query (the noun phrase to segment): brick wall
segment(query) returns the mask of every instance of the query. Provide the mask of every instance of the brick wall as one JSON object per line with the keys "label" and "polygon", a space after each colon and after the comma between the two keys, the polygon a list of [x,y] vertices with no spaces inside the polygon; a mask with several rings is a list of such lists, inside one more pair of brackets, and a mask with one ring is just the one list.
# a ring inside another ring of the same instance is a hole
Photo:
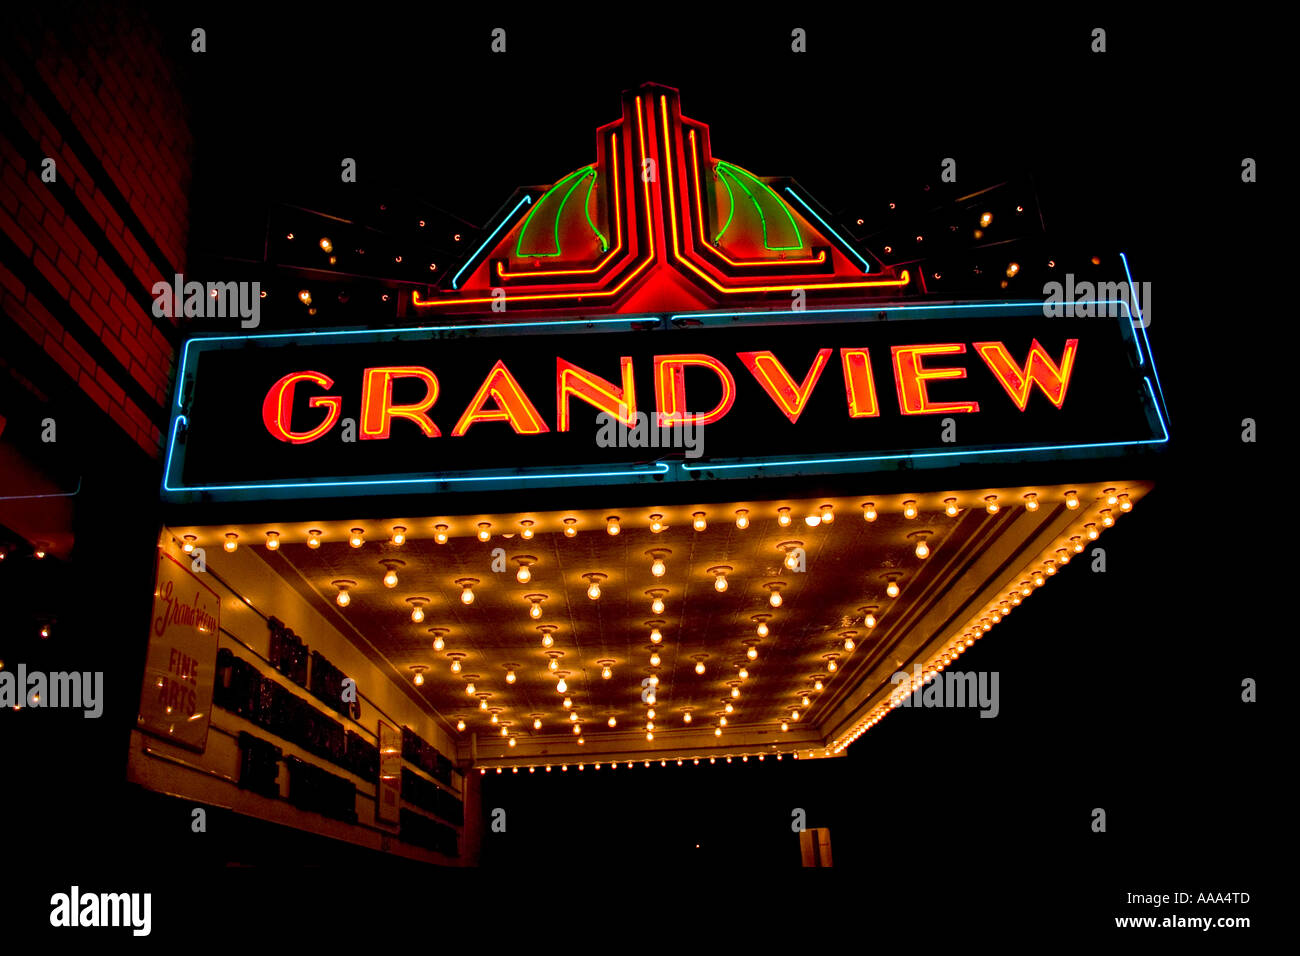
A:
{"label": "brick wall", "polygon": [[[86,5],[58,18],[48,16],[21,23],[0,44],[0,320],[20,329],[51,362],[45,369],[21,368],[45,392],[60,394],[72,383],[140,448],[158,458],[166,423],[179,334],[174,320],[152,315],[152,285],[185,271],[192,144],[186,108],[159,30],[140,12],[126,14]],[[47,157],[56,160],[56,182],[42,181],[42,161]]]}

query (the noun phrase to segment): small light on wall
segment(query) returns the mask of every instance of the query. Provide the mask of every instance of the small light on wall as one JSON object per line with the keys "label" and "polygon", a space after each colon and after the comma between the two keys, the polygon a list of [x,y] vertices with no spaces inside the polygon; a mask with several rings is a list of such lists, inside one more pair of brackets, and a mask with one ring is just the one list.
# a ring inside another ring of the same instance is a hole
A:
{"label": "small light on wall", "polygon": [[232,532],[225,535],[225,542],[223,546],[225,551],[229,552],[233,552],[237,549],[238,543],[238,535]]}
{"label": "small light on wall", "polygon": [[434,537],[436,544],[445,545],[448,540],[448,526],[444,524],[439,524],[435,526],[435,533]]}

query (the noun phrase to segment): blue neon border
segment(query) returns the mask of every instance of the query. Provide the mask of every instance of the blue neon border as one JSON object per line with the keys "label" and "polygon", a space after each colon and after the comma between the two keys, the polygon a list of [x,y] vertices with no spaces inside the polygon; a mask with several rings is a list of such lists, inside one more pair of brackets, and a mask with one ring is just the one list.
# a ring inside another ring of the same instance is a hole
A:
{"label": "blue neon border", "polygon": [[[552,471],[461,476],[383,477],[367,479],[174,486],[170,483],[179,427],[187,422],[181,402],[191,345],[221,342],[271,341],[281,339],[369,337],[381,339],[411,332],[434,334],[449,331],[490,332],[505,328],[542,329],[560,327],[624,324],[661,318],[654,315],[610,318],[504,323],[496,325],[420,326],[394,329],[334,330],[266,335],[213,336],[189,339],[184,345],[176,389],[176,409],[171,425],[162,485],[163,492],[177,494],[219,491],[295,490],[321,490],[335,488],[420,486],[463,483],[535,481],[581,478],[649,477],[670,473],[670,465],[662,463],[636,470]],[[846,464],[921,459],[1011,456],[1027,453],[1159,445],[1170,441],[1164,399],[1144,323],[1138,325],[1150,360],[1151,376],[1143,375],[1162,437],[1124,441],[904,453],[885,455],[844,456],[798,459],[766,459],[722,464],[692,465],[681,463],[682,471],[691,472],[777,469],[818,464]],[[860,306],[805,310],[799,313],[719,311],[669,314],[669,319],[823,315],[840,314],[945,311],[1030,309],[1042,311],[1044,301],[1033,300],[992,303],[972,303]],[[1119,324],[1131,336],[1140,368],[1146,363],[1136,335],[1129,304],[1121,300],[1087,300],[1074,305],[1123,305],[1125,314]],[[1126,272],[1130,274],[1126,255],[1121,253]]]}

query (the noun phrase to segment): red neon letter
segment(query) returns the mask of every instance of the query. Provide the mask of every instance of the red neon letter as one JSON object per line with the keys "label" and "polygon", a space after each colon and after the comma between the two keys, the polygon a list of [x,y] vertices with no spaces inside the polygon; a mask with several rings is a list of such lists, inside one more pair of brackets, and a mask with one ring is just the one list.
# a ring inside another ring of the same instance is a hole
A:
{"label": "red neon letter", "polygon": [[966,378],[965,368],[923,369],[920,361],[926,355],[963,354],[966,346],[962,343],[915,346],[893,346],[892,351],[901,413],[907,415],[953,413],[958,412],[978,412],[978,402],[962,402],[936,403],[929,401],[925,384],[931,380],[955,379]]}
{"label": "red neon letter", "polygon": [[[510,423],[517,434],[537,434],[549,431],[535,407],[524,393],[520,385],[506,368],[502,361],[498,360],[452,431],[454,437],[464,436],[471,424],[483,421],[505,421]],[[499,405],[496,411],[484,410],[483,406],[489,396]]]}
{"label": "red neon letter", "polygon": [[326,389],[333,388],[333,380],[322,373],[311,371],[289,373],[281,379],[268,391],[263,404],[263,421],[270,434],[279,440],[299,444],[314,441],[330,429],[337,421],[341,408],[341,399],[336,396],[314,396],[308,400],[308,408],[324,407],[329,410],[324,420],[316,427],[305,432],[293,432],[290,427],[296,385],[300,382],[310,382]]}
{"label": "red neon letter", "polygon": [[[735,381],[728,369],[714,357],[697,353],[658,356],[654,358],[655,391],[659,426],[664,427],[690,422],[698,426],[715,423],[730,411],[735,399]],[[687,366],[709,368],[718,375],[723,387],[723,398],[716,407],[707,413],[686,413],[684,370]]]}
{"label": "red neon letter", "polygon": [[832,352],[831,348],[822,348],[818,353],[802,384],[797,386],[787,371],[771,351],[744,352],[736,354],[777,404],[792,424],[796,423]]}
{"label": "red neon letter", "polygon": [[842,348],[841,353],[850,418],[876,417],[880,414],[875,391],[873,375],[869,359],[869,350],[865,348],[859,349]]}
{"label": "red neon letter", "polygon": [[[436,402],[439,392],[438,380],[428,368],[416,366],[367,368],[364,373],[362,397],[361,439],[385,439],[389,437],[392,419],[405,418],[414,421],[427,437],[439,437],[441,432],[426,413]],[[402,377],[414,377],[426,382],[427,392],[426,397],[416,404],[396,406],[392,404],[393,380]]]}
{"label": "red neon letter", "polygon": [[622,388],[557,356],[557,432],[570,430],[569,395],[576,396],[624,423],[629,428],[635,428],[636,399],[631,356],[622,356],[620,360],[622,379]]}
{"label": "red neon letter", "polygon": [[1019,367],[1012,359],[1002,342],[978,342],[973,345],[1020,410],[1025,412],[1031,387],[1035,383],[1058,409],[1062,407],[1077,350],[1078,339],[1067,339],[1060,367],[1055,364],[1035,338],[1032,343],[1024,368]]}

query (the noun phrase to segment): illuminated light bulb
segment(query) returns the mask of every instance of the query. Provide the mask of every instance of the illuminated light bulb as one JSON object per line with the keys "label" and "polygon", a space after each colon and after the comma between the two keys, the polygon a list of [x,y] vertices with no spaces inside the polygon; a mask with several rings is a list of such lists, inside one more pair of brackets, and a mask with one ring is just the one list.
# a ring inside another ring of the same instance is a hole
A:
{"label": "illuminated light bulb", "polygon": [[908,500],[904,502],[903,509],[904,517],[910,520],[915,518],[918,515],[917,504],[914,500]]}
{"label": "illuminated light bulb", "polygon": [[189,554],[194,551],[195,547],[196,536],[192,535],[184,535],[185,540],[182,549],[184,553]]}
{"label": "illuminated light bulb", "polygon": [[[572,709],[572,701],[570,697],[566,696],[561,705],[567,710]],[[567,686],[562,679],[557,685],[557,689],[562,693]]]}
{"label": "illuminated light bulb", "polygon": [[333,246],[331,240],[326,237],[322,237],[319,242],[319,246],[325,253],[329,253],[333,251]]}
{"label": "illuminated light bulb", "polygon": [[788,731],[789,727],[788,723],[783,721],[781,724],[781,730],[784,732]]}
{"label": "illuminated light bulb", "polygon": [[732,687],[730,693],[732,699],[740,697],[740,692],[739,687]]}
{"label": "illuminated light bulb", "polygon": [[516,576],[518,583],[528,583],[532,577],[531,572],[527,564],[521,565],[519,566]]}
{"label": "illuminated light bulb", "polygon": [[508,684],[512,684],[516,681],[517,677],[514,670],[508,670],[505,679]]}
{"label": "illuminated light bulb", "polygon": [[791,714],[791,718],[794,722],[799,720],[799,712],[796,710],[792,710]]}
{"label": "illuminated light bulb", "polygon": [[267,540],[266,545],[267,550],[273,551],[278,550],[280,542],[279,541],[279,532],[270,531],[266,533]]}
{"label": "illuminated light bulb", "polygon": [[814,682],[814,689],[819,692],[823,690],[824,685],[822,681],[819,679]]}
{"label": "illuminated light bulb", "polygon": [[784,561],[784,564],[787,569],[793,570],[797,568],[799,563],[798,557],[794,549],[787,551]]}
{"label": "illuminated light bulb", "polygon": [[821,516],[821,520],[823,524],[831,524],[834,520],[833,506],[829,504],[824,504],[820,506]]}
{"label": "illuminated light bulb", "polygon": [[474,602],[475,596],[471,586],[465,586],[460,597],[463,604],[468,606]]}
{"label": "illuminated light bulb", "polygon": [[414,683],[418,686],[423,685],[424,681],[424,677],[421,672],[417,672],[414,677]]}
{"label": "illuminated light bulb", "polygon": [[[567,689],[567,682],[562,678],[560,678],[557,683],[556,688],[557,692],[561,693],[565,693]],[[570,705],[567,702],[566,707]]]}
{"label": "illuminated light bulb", "polygon": [[563,532],[565,536],[571,538],[576,536],[577,532],[576,523],[576,519],[570,517],[563,520],[565,527]]}
{"label": "illuminated light bulb", "polygon": [[693,514],[693,527],[695,531],[700,532],[706,530],[706,516],[704,512],[697,512]]}
{"label": "illuminated light bulb", "polygon": [[721,727],[727,725],[727,718],[724,716],[719,716],[719,726]]}
{"label": "illuminated light bulb", "polygon": [[612,716],[608,719],[607,723],[610,728],[613,728],[617,726],[617,722],[616,717]]}
{"label": "illuminated light bulb", "polygon": [[1033,583],[1035,587],[1041,587],[1045,582],[1045,577],[1041,572],[1034,574]]}
{"label": "illuminated light bulb", "polygon": [[683,714],[683,722],[688,724],[692,722],[692,714],[688,711]]}
{"label": "illuminated light bulb", "polygon": [[383,579],[384,585],[389,588],[395,588],[398,583],[398,577],[395,571],[391,568],[389,568]]}
{"label": "illuminated light bulb", "polygon": [[896,581],[890,580],[885,591],[890,598],[897,598],[900,592],[899,586]]}
{"label": "illuminated light bulb", "polygon": [[873,522],[877,519],[878,515],[877,511],[873,503],[869,502],[863,505],[863,511],[864,519],[868,522]]}
{"label": "illuminated light bulb", "polygon": [[778,515],[777,519],[780,527],[786,527],[790,526],[792,520],[790,514],[790,508],[786,507],[778,508]]}
{"label": "illuminated light bulb", "polygon": [[1006,277],[1011,278],[1018,274],[1020,268],[1019,264],[1015,262],[1008,263],[1006,270]]}
{"label": "illuminated light bulb", "polygon": [[736,527],[741,530],[746,529],[749,525],[748,511],[745,509],[739,509],[736,513]]}
{"label": "illuminated light bulb", "polygon": [[608,679],[612,678],[612,670],[610,666],[607,665],[603,667],[601,675],[603,679]]}
{"label": "illuminated light bulb", "polygon": [[738,671],[738,675],[741,680],[747,680],[749,676],[748,668],[741,666]]}
{"label": "illuminated light bulb", "polygon": [[954,517],[959,513],[957,498],[947,498],[945,501],[945,513],[950,517]]}
{"label": "illuminated light bulb", "polygon": [[773,589],[769,598],[769,602],[772,607],[780,607],[783,601],[782,597],[779,590]]}
{"label": "illuminated light bulb", "polygon": [[827,670],[832,673],[838,670],[838,663],[832,659],[827,661]]}
{"label": "illuminated light bulb", "polygon": [[821,524],[822,520],[820,515],[809,515],[804,518],[806,524],[810,527],[815,527]]}
{"label": "illuminated light bulb", "polygon": [[1025,507],[1027,511],[1034,512],[1038,510],[1039,506],[1036,493],[1027,493],[1025,496]]}
{"label": "illuminated light bulb", "polygon": [[1070,491],[1066,493],[1065,503],[1068,509],[1073,510],[1078,508],[1080,503],[1076,491]]}
{"label": "illuminated light bulb", "polygon": [[746,655],[748,659],[752,661],[757,659],[758,653],[756,646],[750,645],[747,650]]}
{"label": "illuminated light bulb", "polygon": [[[722,735],[722,731],[720,727],[716,728],[714,734],[719,737]],[[713,758],[710,758],[710,763],[715,763],[717,759]]]}
{"label": "illuminated light bulb", "polygon": [[1128,512],[1132,510],[1133,506],[1132,502],[1127,494],[1122,494],[1118,496],[1119,498],[1119,507],[1122,512]]}
{"label": "illuminated light bulb", "polygon": [[[653,687],[657,687],[660,681],[657,675],[651,675],[648,679],[649,684]],[[653,700],[648,699],[646,703],[653,703]]]}
{"label": "illuminated light bulb", "polygon": [[535,620],[540,618],[542,615],[542,608],[540,602],[533,602],[530,607],[529,612],[530,617]]}
{"label": "illuminated light bulb", "polygon": [[646,727],[647,731],[654,731],[654,721],[647,720]]}
{"label": "illuminated light bulb", "polygon": [[807,695],[803,695],[801,699],[801,705],[806,708],[810,705],[810,699]]}
{"label": "illuminated light bulb", "polygon": [[1106,489],[1104,493],[1107,495],[1106,502],[1109,506],[1115,506],[1119,500],[1115,493],[1114,489]]}
{"label": "illuminated light bulb", "polygon": [[571,723],[576,723],[578,719],[578,716],[576,712],[571,712],[569,716]]}
{"label": "illuminated light bulb", "polygon": [[1078,540],[1078,536],[1073,536],[1071,539],[1073,549],[1075,553],[1082,553],[1084,549],[1084,545]]}
{"label": "illuminated light bulb", "polygon": [[464,731],[466,727],[465,721],[462,719],[457,721],[456,727],[458,731]]}
{"label": "illuminated light bulb", "polygon": [[493,713],[490,719],[492,724],[499,724],[499,714]]}
{"label": "illuminated light bulb", "polygon": [[305,305],[310,305],[312,301],[312,297],[309,290],[303,289],[298,294],[300,301]]}
{"label": "illuminated light bulb", "polygon": [[657,514],[650,515],[650,522],[649,529],[654,533],[659,533],[664,530],[664,526],[662,520],[663,515]]}
{"label": "illuminated light bulb", "polygon": [[924,538],[923,538],[918,541],[915,551],[916,556],[920,559],[924,559],[928,557],[930,553],[930,550]]}
{"label": "illuminated light bulb", "polygon": [[651,567],[652,574],[656,577],[662,577],[666,571],[666,566],[664,562],[661,558],[655,558]]}
{"label": "illuminated light bulb", "polygon": [[530,520],[525,520],[520,522],[522,530],[521,531],[521,537],[526,540],[529,540],[533,538],[534,534],[533,526],[534,522]]}
{"label": "illuminated light bulb", "polygon": [[435,534],[434,538],[436,543],[442,545],[446,544],[448,540],[448,526],[443,524],[439,524],[435,526]]}
{"label": "illuminated light bulb", "polygon": [[450,668],[453,673],[460,673],[462,669],[462,666],[459,659],[456,659],[452,661]]}
{"label": "illuminated light bulb", "polygon": [[665,607],[664,601],[659,597],[655,597],[651,605],[652,614],[663,614]]}
{"label": "illuminated light bulb", "polygon": [[990,616],[993,623],[997,623],[1001,621],[1002,618],[1000,614],[994,611]]}
{"label": "illuminated light bulb", "polygon": [[336,603],[341,607],[347,607],[350,603],[351,599],[346,586],[339,586],[339,590],[336,596]]}
{"label": "illuminated light bulb", "polygon": [[715,590],[720,593],[726,591],[728,585],[725,573],[719,573],[715,578]]}
{"label": "illuminated light bulb", "polygon": [[985,497],[986,505],[986,510],[990,515],[998,513],[1000,509],[995,495],[991,495]]}
{"label": "illuminated light bulb", "polygon": [[869,628],[874,628],[878,621],[872,613],[868,612],[864,618],[864,625]]}
{"label": "illuminated light bulb", "polygon": [[350,531],[349,543],[352,548],[358,548],[362,547],[364,543],[363,530],[359,528],[355,528]]}
{"label": "illuminated light bulb", "polygon": [[1045,572],[1048,576],[1052,576],[1057,573],[1057,569],[1054,563],[1050,560],[1047,560],[1045,568]]}
{"label": "illuminated light bulb", "polygon": [[650,665],[658,667],[661,661],[660,656],[657,651],[651,653],[650,660]]}
{"label": "illuminated light bulb", "polygon": [[477,538],[482,542],[487,542],[491,539],[490,524],[486,522],[482,522],[478,524]]}
{"label": "illuminated light bulb", "polygon": [[547,666],[549,671],[554,672],[558,670],[558,660],[555,658],[551,658],[549,661]]}
{"label": "illuminated light bulb", "polygon": [[647,731],[646,736],[647,741],[653,741],[654,735],[652,731]]}
{"label": "illuminated light bulb", "polygon": [[542,638],[542,643],[543,647],[549,648],[553,645],[554,641],[553,636],[549,633],[545,633]]}
{"label": "illuminated light bulb", "polygon": [[647,719],[652,720],[656,717],[656,713],[653,707],[650,707],[647,712]]}
{"label": "illuminated light bulb", "polygon": [[652,693],[646,697],[646,703],[650,704],[654,704],[656,701],[656,695]]}
{"label": "illuminated light bulb", "polygon": [[488,708],[487,700],[485,698],[480,700],[480,704],[479,706],[481,710],[487,710]]}
{"label": "illuminated light bulb", "polygon": [[321,538],[322,532],[316,529],[308,530],[308,539],[306,543],[309,548],[314,550],[319,548],[321,543]]}
{"label": "illuminated light bulb", "polygon": [[657,644],[662,641],[662,634],[658,627],[653,627],[649,635],[651,642]]}
{"label": "illuminated light bulb", "polygon": [[727,702],[724,707],[725,713],[730,714],[734,712],[734,706],[729,702]]}
{"label": "illuminated light bulb", "polygon": [[472,682],[466,683],[466,694],[473,697],[476,692],[476,685]]}
{"label": "illuminated light bulb", "polygon": [[769,626],[764,621],[760,621],[757,625],[756,632],[760,638],[765,638],[769,636],[770,630]]}
{"label": "illuminated light bulb", "polygon": [[501,737],[508,737],[509,735],[508,728],[505,726],[501,726]]}
{"label": "illuminated light bulb", "polygon": [[[513,736],[508,739],[508,747],[516,747],[516,740]],[[512,768],[513,772],[518,772],[518,768]]]}
{"label": "illuminated light bulb", "polygon": [[1085,528],[1087,536],[1090,540],[1095,540],[1099,537],[1099,533],[1094,524],[1090,523],[1085,525]]}
{"label": "illuminated light bulb", "polygon": [[392,530],[393,532],[391,540],[394,545],[399,546],[403,545],[406,539],[405,531],[406,531],[405,527],[399,526],[395,526]]}
{"label": "illuminated light bulb", "polygon": [[980,218],[980,225],[983,227],[988,227],[993,219],[993,215],[989,212],[984,212]]}
{"label": "illuminated light bulb", "polygon": [[844,649],[847,651],[851,651],[855,649],[856,644],[852,637],[846,637],[844,641]]}
{"label": "illuminated light bulb", "polygon": [[1108,528],[1113,526],[1115,522],[1115,519],[1109,510],[1103,510],[1101,513],[1101,517],[1103,526]]}
{"label": "illuminated light bulb", "polygon": [[414,623],[421,623],[425,619],[425,615],[421,605],[417,604],[412,608],[411,615],[411,621]]}
{"label": "illuminated light bulb", "polygon": [[699,675],[704,675],[706,668],[704,661],[698,661],[695,666],[695,672]]}
{"label": "illuminated light bulb", "polygon": [[225,537],[224,550],[228,552],[234,552],[237,548],[238,544],[237,543],[238,535],[234,533],[227,533]]}
{"label": "illuminated light bulb", "polygon": [[607,520],[607,533],[612,536],[615,536],[619,534],[621,530],[620,521],[617,516],[610,516]]}
{"label": "illuminated light bulb", "polygon": [[595,600],[599,599],[601,595],[601,590],[599,584],[593,581],[587,590],[587,595],[590,599]]}

